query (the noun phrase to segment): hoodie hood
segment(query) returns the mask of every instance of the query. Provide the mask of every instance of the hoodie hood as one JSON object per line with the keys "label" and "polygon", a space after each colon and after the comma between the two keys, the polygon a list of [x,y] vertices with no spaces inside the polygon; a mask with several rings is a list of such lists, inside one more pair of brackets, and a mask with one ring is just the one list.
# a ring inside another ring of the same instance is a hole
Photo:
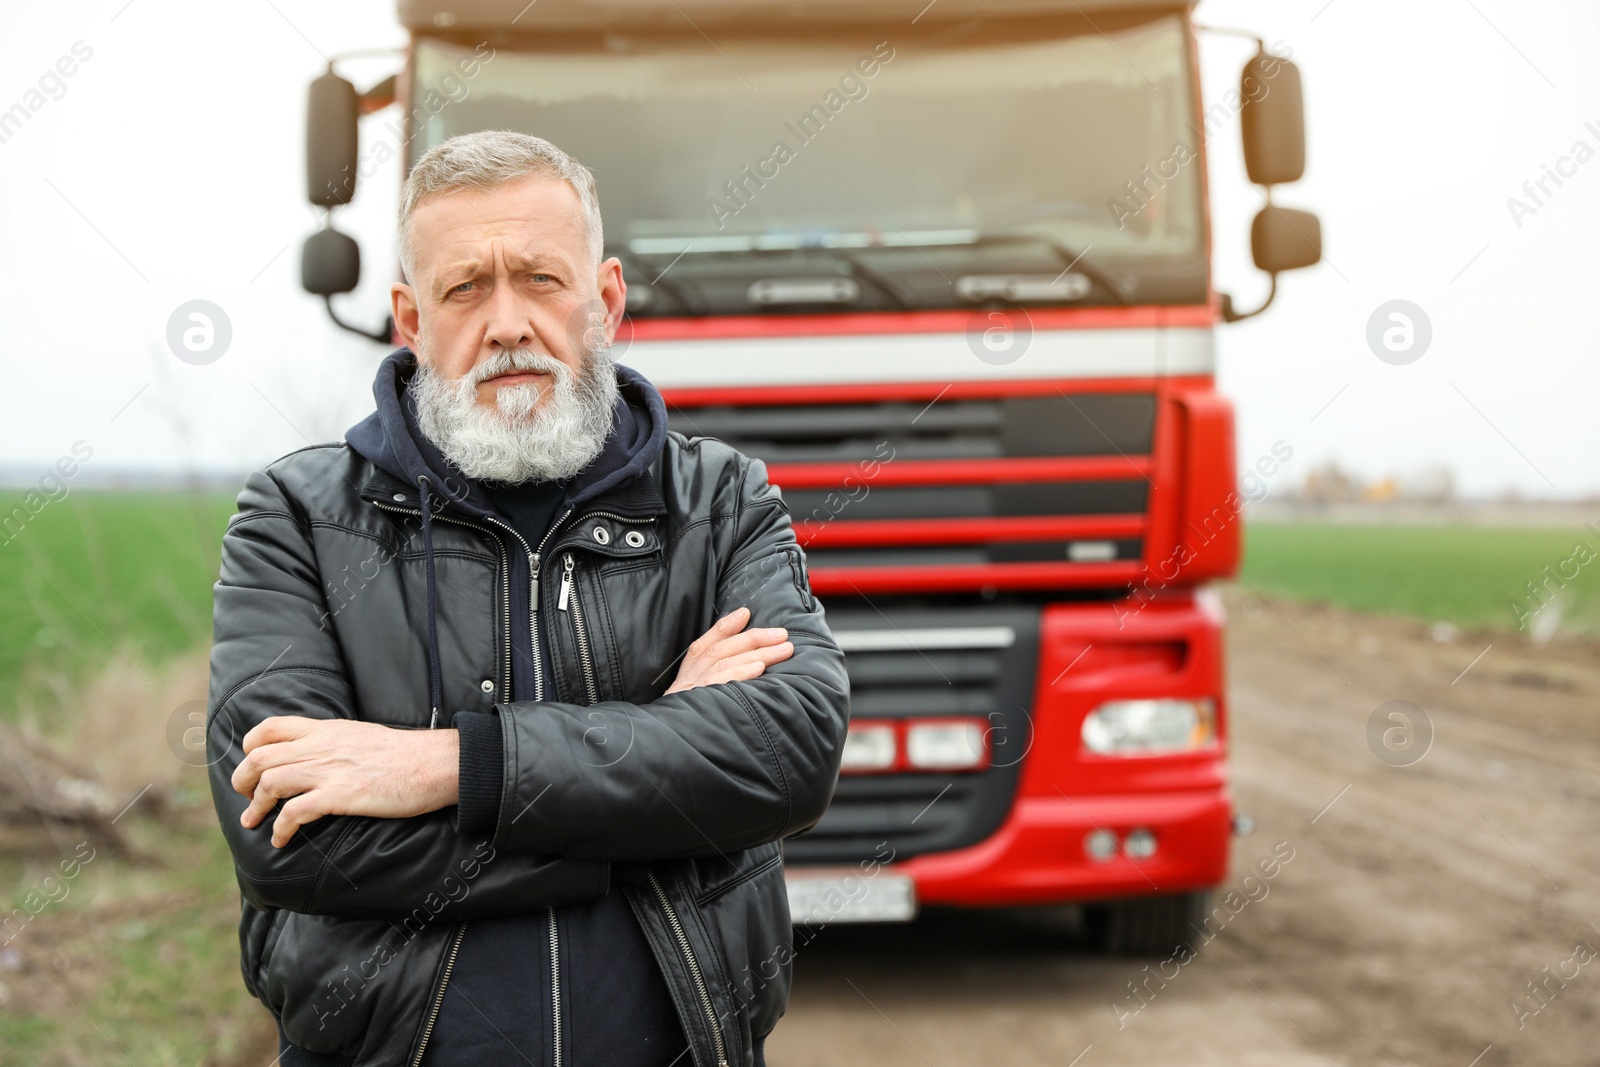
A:
{"label": "hoodie hood", "polygon": [[[355,451],[388,474],[415,488],[421,476],[427,476],[433,492],[470,516],[489,517],[495,513],[482,487],[456,470],[420,430],[414,401],[407,387],[417,368],[416,355],[404,346],[387,356],[379,366],[374,385],[376,410],[347,431],[346,440]],[[566,500],[568,506],[580,505],[647,472],[663,449],[667,427],[666,405],[658,390],[637,370],[618,364],[614,366],[620,393],[615,405],[612,431],[597,458],[570,480]]]}

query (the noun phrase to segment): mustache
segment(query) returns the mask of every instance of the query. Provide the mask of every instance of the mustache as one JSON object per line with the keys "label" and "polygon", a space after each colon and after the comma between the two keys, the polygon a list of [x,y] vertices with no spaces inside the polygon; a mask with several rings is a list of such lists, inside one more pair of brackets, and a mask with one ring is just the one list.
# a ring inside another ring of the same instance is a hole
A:
{"label": "mustache", "polygon": [[469,388],[495,377],[517,371],[536,371],[551,374],[559,382],[564,380],[570,369],[558,359],[552,356],[526,349],[519,349],[500,352],[472,368],[463,378],[461,384],[462,388]]}

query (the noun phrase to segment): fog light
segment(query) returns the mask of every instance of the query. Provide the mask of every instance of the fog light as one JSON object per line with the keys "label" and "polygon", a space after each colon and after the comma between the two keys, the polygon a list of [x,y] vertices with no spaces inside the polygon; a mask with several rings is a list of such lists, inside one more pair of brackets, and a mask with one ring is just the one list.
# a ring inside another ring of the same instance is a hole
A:
{"label": "fog light", "polygon": [[1083,746],[1091,752],[1110,755],[1140,755],[1182,752],[1208,747],[1215,739],[1215,704],[1211,699],[1157,699],[1112,701],[1102,705],[1084,719],[1081,731]]}
{"label": "fog light", "polygon": [[1154,855],[1157,847],[1156,838],[1152,832],[1146,829],[1140,828],[1129,832],[1124,839],[1123,846],[1126,855],[1131,859],[1146,859]]}
{"label": "fog light", "polygon": [[907,730],[906,744],[907,762],[911,767],[921,770],[966,770],[980,768],[986,761],[985,724],[977,719],[948,722],[915,722]]}
{"label": "fog light", "polygon": [[1107,862],[1113,859],[1117,852],[1117,838],[1113,832],[1106,830],[1095,830],[1086,836],[1084,843],[1085,852],[1093,860],[1097,862]]}
{"label": "fog light", "polygon": [[893,726],[886,724],[851,724],[848,730],[842,752],[841,773],[883,771],[892,768],[896,757],[896,740]]}

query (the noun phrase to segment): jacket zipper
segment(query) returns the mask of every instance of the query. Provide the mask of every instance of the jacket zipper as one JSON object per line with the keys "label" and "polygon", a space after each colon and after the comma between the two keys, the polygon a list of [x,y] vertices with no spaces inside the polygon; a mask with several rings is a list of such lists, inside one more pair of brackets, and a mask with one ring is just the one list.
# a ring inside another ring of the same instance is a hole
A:
{"label": "jacket zipper", "polygon": [[[528,551],[530,566],[530,641],[533,658],[536,702],[544,699],[543,671],[538,632],[538,583],[542,552],[546,543],[574,509],[569,508],[565,513],[553,522],[540,540],[537,547]],[[553,1067],[560,1067],[562,1060],[562,1000],[559,940],[555,907],[548,908],[550,927],[549,939],[551,975],[551,1004],[554,1042]],[[527,542],[514,530],[507,526],[511,531],[527,551]]]}
{"label": "jacket zipper", "polygon": [[[578,650],[588,698],[591,705],[599,702],[598,688],[588,631],[575,586],[573,555],[569,552],[564,554],[564,568],[557,606],[559,610],[566,612],[570,601]],[[579,522],[595,517],[604,517],[627,523],[648,524],[654,522],[652,518],[636,518],[603,511],[593,511],[585,514]]]}
{"label": "jacket zipper", "polygon": [[638,524],[648,524],[655,521],[653,517],[642,518],[625,516],[615,513],[603,511],[594,511],[585,513],[584,520],[593,517],[604,517],[627,523]]}
{"label": "jacket zipper", "polygon": [[587,628],[573,578],[574,560],[571,553],[565,553],[564,558],[564,571],[557,608],[567,612],[570,599],[571,611],[587,696],[591,705],[599,702],[598,690]]}
{"label": "jacket zipper", "polygon": [[[573,509],[569,509],[549,527],[536,548],[529,551],[531,572],[530,601],[531,618],[530,623],[530,635],[535,673],[535,701],[545,700],[541,653],[538,638],[538,578],[541,560],[541,553],[546,543],[567,517],[571,515]],[[526,542],[517,534],[519,540],[526,547]]]}
{"label": "jacket zipper", "polygon": [[560,966],[560,951],[556,912],[554,906],[548,909],[550,926],[549,937],[551,965],[551,976],[554,1042],[553,1047],[553,1067],[561,1067],[563,1060],[563,1035],[561,990],[559,974]]}
{"label": "jacket zipper", "polygon": [[[528,555],[530,564],[530,641],[535,671],[535,700],[544,700],[543,672],[538,637],[538,580],[542,551],[549,538],[574,510],[570,508],[547,529],[537,548],[531,549],[517,530],[491,517],[490,521],[515,536]],[[719,1067],[728,1067],[723,1041],[703,978],[674,910],[652,872],[650,876],[684,952],[707,1013],[718,1052]],[[553,1023],[555,1038],[554,1067],[562,1064],[562,1010],[559,968],[559,938],[554,907],[549,909]],[[467,926],[460,922],[412,1067],[419,1065],[439,1013],[452,969]],[[505,633],[509,636],[511,627],[509,559],[503,542],[484,526],[437,514],[436,519],[491,534],[501,555]],[[578,602],[573,598],[573,610],[586,689],[591,704],[599,701],[586,629]],[[571,593],[573,561],[570,553],[565,555],[561,605],[563,611]],[[511,699],[511,654],[508,646],[503,675],[503,699]],[[654,520],[632,518],[607,512],[590,512],[584,518],[599,516],[632,523],[647,523]],[[420,515],[420,509],[398,508],[374,501],[378,508],[398,513]]]}
{"label": "jacket zipper", "polygon": [[[543,680],[537,629],[539,552],[557,528],[573,511],[569,508],[546,532],[537,549],[529,549],[526,540],[513,528],[492,518],[491,522],[512,534],[528,553],[530,564],[530,637],[535,669],[535,700],[543,700]],[[466,929],[466,923],[462,922],[458,926],[413,1065],[419,1067],[439,1013],[455,960]],[[561,994],[559,972],[559,947],[554,908],[550,908],[550,935],[552,987],[552,1006],[556,1038],[555,1065],[561,1067]],[[509,638],[511,624],[509,599],[510,589],[509,560],[503,542],[484,526],[436,514],[434,518],[490,534],[501,552],[505,630]],[[503,700],[511,697],[511,656],[508,642],[504,671]],[[421,514],[420,509],[401,509],[373,501],[379,508],[404,514]]]}
{"label": "jacket zipper", "polygon": [[431,1008],[415,1057],[412,1062],[412,1067],[420,1065],[425,1050],[438,1016],[454,964],[464,935],[466,923],[459,924],[455,938],[448,952],[439,988]]}
{"label": "jacket zipper", "polygon": [[649,871],[648,880],[656,894],[686,962],[710,1027],[719,1067],[729,1067],[726,1047],[703,974],[695,957],[677,913],[654,871]]}

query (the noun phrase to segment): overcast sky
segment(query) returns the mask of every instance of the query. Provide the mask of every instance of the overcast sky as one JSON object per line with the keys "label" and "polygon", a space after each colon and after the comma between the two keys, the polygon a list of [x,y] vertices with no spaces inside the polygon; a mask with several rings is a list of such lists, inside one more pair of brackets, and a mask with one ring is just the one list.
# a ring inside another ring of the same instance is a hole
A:
{"label": "overcast sky", "polygon": [[[1282,440],[1295,450],[1284,489],[1329,457],[1370,478],[1450,466],[1465,493],[1572,497],[1600,492],[1595,282],[1600,272],[1600,161],[1574,145],[1600,151],[1600,16],[1594,3],[1499,0],[1203,0],[1198,13],[1206,24],[1250,29],[1291,49],[1306,85],[1309,143],[1306,179],[1277,192],[1278,203],[1317,210],[1324,224],[1326,263],[1283,277],[1277,305],[1259,319],[1218,329],[1219,384],[1239,405],[1241,468]],[[391,2],[135,0],[47,5],[0,0],[0,108],[44,102],[0,147],[0,351],[9,385],[0,396],[0,465],[26,473],[87,442],[95,471],[135,467],[247,469],[308,442],[334,439],[371,408],[370,376],[384,350],[336,330],[297,284],[299,244],[316,223],[303,200],[304,89],[336,51],[402,45]],[[1213,138],[1209,160],[1217,285],[1252,307],[1265,287],[1248,262],[1248,223],[1262,201],[1243,177],[1236,125]],[[377,326],[386,308],[399,177],[398,159],[365,184],[339,225],[362,241],[363,288],[340,302],[347,314]],[[233,336],[223,358],[203,367],[176,360],[165,342],[170,315],[188,300],[208,300],[226,310]],[[1392,299],[1419,305],[1432,325],[1428,351],[1401,366],[1379,360],[1367,344],[1368,319]],[[1235,37],[1207,36],[1200,47],[1208,103],[1234,84],[1252,43]],[[1532,205],[1521,188],[1566,157],[1564,183]],[[395,67],[379,57],[346,67],[364,86]],[[1506,201],[1515,195],[1536,209],[1515,219]]]}

